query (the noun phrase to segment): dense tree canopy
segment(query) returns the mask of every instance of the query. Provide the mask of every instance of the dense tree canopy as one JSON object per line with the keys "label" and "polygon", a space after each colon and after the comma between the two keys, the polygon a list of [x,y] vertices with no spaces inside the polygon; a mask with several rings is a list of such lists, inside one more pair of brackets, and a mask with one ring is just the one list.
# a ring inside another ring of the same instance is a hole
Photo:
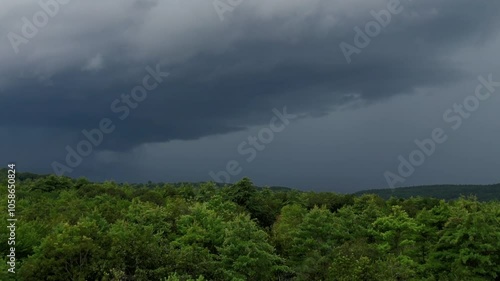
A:
{"label": "dense tree canopy", "polygon": [[[247,177],[234,185],[220,186],[213,183],[171,185],[150,183],[143,185],[117,184],[113,182],[93,183],[87,180],[29,174],[21,179],[16,190],[17,237],[16,246],[16,274],[7,273],[6,258],[10,246],[6,243],[9,234],[4,229],[0,233],[0,249],[3,254],[0,260],[0,280],[106,281],[133,280],[192,281],[215,280],[330,280],[334,281],[363,280],[500,280],[500,205],[497,201],[481,202],[472,197],[449,201],[430,198],[390,199],[385,201],[376,195],[350,195],[256,188]],[[2,204],[0,209],[3,222],[7,220],[6,204]],[[1,196],[7,197],[6,181],[2,180]]]}

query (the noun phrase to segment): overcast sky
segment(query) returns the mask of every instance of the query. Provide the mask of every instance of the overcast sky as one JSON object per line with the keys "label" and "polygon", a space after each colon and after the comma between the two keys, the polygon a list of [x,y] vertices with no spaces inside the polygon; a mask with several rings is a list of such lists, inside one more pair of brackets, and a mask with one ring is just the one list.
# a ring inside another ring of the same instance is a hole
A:
{"label": "overcast sky", "polygon": [[[63,172],[66,176],[131,182],[156,181],[209,181],[211,172],[223,180],[235,181],[247,175],[258,185],[276,185],[327,191],[352,192],[363,189],[410,185],[452,183],[499,183],[500,149],[500,88],[498,82],[482,83],[477,79],[500,81],[500,1],[482,0],[421,0],[417,1],[353,0],[208,0],[69,0],[59,1],[3,0],[0,5],[0,159],[3,165],[14,160],[20,170],[43,173]],[[88,140],[81,131],[97,129],[104,118],[115,130],[103,134],[103,140],[75,166],[67,162],[68,146],[76,151],[79,143]],[[412,154],[425,157],[409,176],[397,170],[401,163],[400,155],[407,159],[418,147],[414,141],[432,138],[435,128],[440,128],[447,138],[430,151]],[[126,103],[122,98],[145,84],[154,85],[139,101]],[[275,113],[285,110],[294,117],[284,123]],[[260,146],[250,146],[248,136],[256,136]],[[469,102],[461,115],[453,106]],[[474,96],[479,86],[483,99]],[[268,133],[279,125],[270,140]]]}

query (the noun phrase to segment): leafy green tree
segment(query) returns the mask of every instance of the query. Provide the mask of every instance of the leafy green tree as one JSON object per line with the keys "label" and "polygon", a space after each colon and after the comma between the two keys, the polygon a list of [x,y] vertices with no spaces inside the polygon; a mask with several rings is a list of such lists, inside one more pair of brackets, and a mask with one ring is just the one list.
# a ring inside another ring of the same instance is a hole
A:
{"label": "leafy green tree", "polygon": [[49,176],[37,179],[33,182],[33,184],[30,189],[31,190],[40,190],[45,192],[49,192],[62,190],[67,189],[73,187],[73,183],[71,179],[67,177],[51,175],[49,175]]}
{"label": "leafy green tree", "polygon": [[215,280],[220,278],[220,273],[215,272],[218,267],[217,263],[218,247],[222,246],[224,238],[224,231],[226,227],[222,218],[214,211],[209,209],[206,204],[195,204],[190,210],[190,214],[182,216],[178,221],[178,231],[179,235],[177,239],[171,243],[170,252],[171,259],[175,260],[174,271],[181,274],[195,276],[202,275]]}
{"label": "leafy green tree", "polygon": [[238,205],[231,201],[226,200],[220,195],[216,195],[211,198],[206,204],[207,208],[214,211],[226,221],[232,220],[238,215],[246,212],[245,208]]}
{"label": "leafy green tree", "polygon": [[275,222],[279,214],[282,207],[282,203],[279,199],[275,197],[273,192],[269,188],[265,188],[257,192],[251,197],[249,202],[247,208],[252,217],[258,221],[259,225],[265,228],[270,228]]}
{"label": "leafy green tree", "polygon": [[399,206],[393,206],[391,214],[387,216],[378,218],[373,224],[373,233],[380,242],[379,247],[383,252],[393,253],[397,255],[408,254],[408,249],[415,245],[415,241],[418,233],[421,227],[414,219],[410,218],[406,212]]}
{"label": "leafy green tree", "polygon": [[289,271],[287,267],[283,266],[284,261],[276,254],[273,246],[269,244],[268,235],[262,230],[258,226],[248,215],[239,215],[232,221],[228,223],[225,232],[225,237],[222,245],[219,249],[222,271],[227,280],[272,280],[280,274]]}
{"label": "leafy green tree", "polygon": [[254,186],[250,179],[245,177],[241,180],[235,184],[230,187],[225,189],[229,199],[235,203],[248,209],[250,203],[253,196],[256,194],[257,190]]}
{"label": "leafy green tree", "polygon": [[154,234],[167,235],[172,232],[172,225],[171,221],[173,216],[169,210],[163,207],[157,206],[156,204],[148,202],[144,202],[137,199],[133,199],[132,204],[129,205],[127,210],[125,211],[124,218],[127,222],[129,222],[141,225],[147,225],[152,227]]}
{"label": "leafy green tree", "polygon": [[373,233],[378,242],[378,247],[381,253],[386,255],[385,264],[387,280],[405,280],[414,277],[417,269],[417,264],[412,258],[412,253],[414,252],[417,236],[421,228],[421,226],[403,210],[401,206],[392,206],[392,213],[387,216],[378,218],[373,224]]}
{"label": "leafy green tree", "polygon": [[274,240],[277,247],[278,251],[286,256],[290,255],[289,251],[290,251],[294,242],[293,240],[297,235],[299,225],[302,223],[304,216],[309,212],[305,208],[297,204],[289,205],[283,207],[279,216],[276,222],[273,227],[272,231]]}
{"label": "leafy green tree", "polygon": [[328,274],[328,270],[334,255],[334,250],[338,243],[336,236],[337,225],[335,223],[334,216],[329,210],[324,207],[320,208],[316,207],[305,215],[299,226],[297,231],[293,238],[293,243],[290,248],[290,263],[297,275],[297,280],[325,280]]}
{"label": "leafy green tree", "polygon": [[[421,265],[425,265],[428,261],[431,253],[440,238],[440,234],[449,218],[450,214],[450,209],[448,204],[442,201],[435,206],[428,210],[424,209],[417,214],[416,220],[421,226],[416,241],[416,256],[418,261]],[[426,267],[421,267],[422,274],[426,276]]]}
{"label": "leafy green tree", "polygon": [[411,280],[412,271],[409,272],[405,264],[397,259],[395,260],[393,255],[386,255],[380,252],[376,244],[368,243],[365,237],[359,239],[348,241],[341,246],[336,248],[336,252],[332,264],[329,269],[329,274],[326,280],[345,281],[355,280],[366,281],[370,281],[375,280],[379,281],[394,280]]}
{"label": "leafy green tree", "polygon": [[116,276],[118,271],[125,280],[135,280],[140,281],[157,280],[165,276],[167,270],[164,266],[163,262],[166,256],[166,251],[167,247],[166,242],[162,238],[162,233],[155,232],[155,227],[146,223],[142,224],[131,223],[126,221],[120,220],[111,226],[108,235],[110,242],[110,247],[106,257],[106,267],[109,272]]}
{"label": "leafy green tree", "polygon": [[450,210],[451,214],[442,231],[438,242],[432,254],[428,265],[434,273],[442,278],[461,278],[461,280],[492,280],[500,278],[500,211],[498,203],[491,203],[489,204],[481,203],[474,199],[467,200],[462,198],[455,203]]}
{"label": "leafy green tree", "polygon": [[44,238],[40,246],[35,249],[35,253],[26,260],[20,271],[21,280],[31,281],[45,280],[52,281],[73,281],[98,280],[103,277],[104,269],[103,264],[106,260],[105,255],[105,250],[100,246],[106,243],[104,231],[95,220],[84,218],[75,225],[70,225],[67,223],[62,223],[58,225],[52,234]]}
{"label": "leafy green tree", "polygon": [[199,188],[196,194],[196,200],[199,202],[206,202],[208,201],[217,194],[217,187],[214,182],[209,182],[207,183],[203,183]]}

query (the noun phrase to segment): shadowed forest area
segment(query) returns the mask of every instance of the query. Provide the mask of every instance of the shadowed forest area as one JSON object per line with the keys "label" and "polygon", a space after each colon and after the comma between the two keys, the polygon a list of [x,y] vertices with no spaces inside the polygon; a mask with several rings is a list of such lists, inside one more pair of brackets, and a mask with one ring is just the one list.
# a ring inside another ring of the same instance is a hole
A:
{"label": "shadowed forest area", "polygon": [[[498,201],[482,202],[473,197],[464,197],[450,201],[427,197],[385,200],[377,195],[367,194],[360,195],[306,192],[284,189],[256,188],[247,177],[235,184],[221,187],[213,183],[189,184],[155,184],[133,185],[110,182],[94,183],[83,178],[79,179],[22,173],[18,175],[16,191],[16,211],[17,223],[16,256],[17,280],[35,281],[46,280],[76,281],[91,280],[293,280],[451,280],[500,280],[500,205]],[[6,257],[10,246],[1,242],[2,258],[0,280],[10,280],[12,275],[7,273]],[[2,175],[2,198],[6,198],[7,182]],[[6,204],[1,204],[2,221],[8,218]],[[7,241],[9,235],[3,226],[0,241]]]}

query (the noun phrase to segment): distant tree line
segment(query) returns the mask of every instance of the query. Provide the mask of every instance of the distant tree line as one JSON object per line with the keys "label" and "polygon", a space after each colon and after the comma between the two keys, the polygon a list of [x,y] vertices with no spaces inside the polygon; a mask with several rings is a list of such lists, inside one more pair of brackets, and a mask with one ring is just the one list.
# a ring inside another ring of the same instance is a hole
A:
{"label": "distant tree line", "polygon": [[453,200],[458,199],[463,196],[474,196],[480,201],[500,200],[500,184],[494,184],[492,185],[434,185],[422,186],[404,187],[392,189],[381,189],[360,191],[355,193],[355,195],[372,194],[376,194],[384,199],[388,199],[392,197],[402,198],[421,197],[430,197],[448,200]]}

